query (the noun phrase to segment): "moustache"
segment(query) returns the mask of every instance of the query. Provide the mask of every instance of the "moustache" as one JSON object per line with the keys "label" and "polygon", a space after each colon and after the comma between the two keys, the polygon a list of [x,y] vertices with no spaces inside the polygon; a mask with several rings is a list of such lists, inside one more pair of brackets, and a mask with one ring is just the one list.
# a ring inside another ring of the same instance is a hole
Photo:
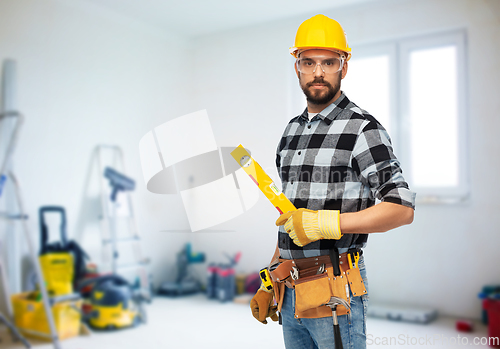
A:
{"label": "moustache", "polygon": [[306,87],[310,87],[314,84],[322,84],[330,88],[332,88],[331,84],[323,79],[324,78],[315,78],[314,80],[306,84]]}

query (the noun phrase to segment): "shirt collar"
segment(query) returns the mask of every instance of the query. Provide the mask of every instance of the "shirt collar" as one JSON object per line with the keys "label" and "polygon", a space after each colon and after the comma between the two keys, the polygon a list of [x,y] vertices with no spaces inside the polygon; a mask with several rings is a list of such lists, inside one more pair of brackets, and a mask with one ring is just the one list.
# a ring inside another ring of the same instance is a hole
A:
{"label": "shirt collar", "polygon": [[[341,95],[337,99],[315,116],[318,117],[329,125],[331,124],[336,117],[350,102],[346,95],[341,90]],[[309,121],[307,107],[299,117],[298,120],[301,125]]]}

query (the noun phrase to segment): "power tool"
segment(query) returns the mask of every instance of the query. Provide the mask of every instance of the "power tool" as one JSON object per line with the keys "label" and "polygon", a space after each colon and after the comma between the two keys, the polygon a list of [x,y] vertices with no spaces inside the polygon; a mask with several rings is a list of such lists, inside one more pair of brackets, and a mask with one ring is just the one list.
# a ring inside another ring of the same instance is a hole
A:
{"label": "power tool", "polygon": [[178,296],[191,294],[199,292],[202,290],[202,286],[200,282],[190,271],[189,266],[196,263],[203,263],[205,260],[205,254],[201,252],[193,252],[190,243],[187,243],[181,251],[177,255],[177,276],[175,281],[167,281],[163,283],[158,290],[158,294],[169,296]]}

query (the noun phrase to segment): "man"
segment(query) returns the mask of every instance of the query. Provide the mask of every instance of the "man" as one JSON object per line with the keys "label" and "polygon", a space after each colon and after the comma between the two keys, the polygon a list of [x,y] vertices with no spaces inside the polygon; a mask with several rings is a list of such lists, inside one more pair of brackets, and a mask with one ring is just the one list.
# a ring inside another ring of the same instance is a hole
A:
{"label": "man", "polygon": [[[343,298],[351,307],[338,306],[338,321],[344,348],[366,348],[366,309],[368,297],[366,273],[362,252],[370,233],[383,232],[413,222],[415,194],[411,192],[403,177],[399,162],[394,155],[389,135],[375,118],[352,103],[341,90],[341,80],[346,77],[351,52],[343,30],[338,22],[323,15],[317,15],[303,22],[296,33],[295,46],[289,50],[296,59],[295,69],[301,87],[307,99],[307,109],[288,123],[278,147],[276,161],[285,194],[298,210],[283,214],[276,223],[279,227],[277,248],[270,269],[274,282],[274,297],[278,303],[277,307],[273,305],[273,294],[262,286],[251,301],[252,315],[265,324],[267,316],[277,321],[276,308],[280,311],[286,348],[335,348],[332,312],[323,299],[320,304],[311,305],[326,295]],[[328,278],[321,284],[317,282],[323,273]],[[281,277],[276,273],[279,269],[287,271]],[[305,276],[311,269],[316,276]],[[381,201],[376,206],[375,199]]]}

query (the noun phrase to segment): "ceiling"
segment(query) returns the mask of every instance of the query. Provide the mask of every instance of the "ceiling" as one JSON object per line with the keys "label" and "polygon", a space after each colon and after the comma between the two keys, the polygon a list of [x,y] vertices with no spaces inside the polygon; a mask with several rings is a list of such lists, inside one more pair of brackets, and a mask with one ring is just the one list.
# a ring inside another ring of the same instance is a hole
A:
{"label": "ceiling", "polygon": [[184,37],[191,38],[216,32],[225,31],[240,27],[255,25],[261,23],[285,19],[304,14],[308,16],[330,9],[355,5],[379,0],[315,0],[310,2],[302,0],[253,0],[249,1],[235,0],[78,0],[80,1],[102,7],[125,16],[141,21],[160,29],[175,33]]}

